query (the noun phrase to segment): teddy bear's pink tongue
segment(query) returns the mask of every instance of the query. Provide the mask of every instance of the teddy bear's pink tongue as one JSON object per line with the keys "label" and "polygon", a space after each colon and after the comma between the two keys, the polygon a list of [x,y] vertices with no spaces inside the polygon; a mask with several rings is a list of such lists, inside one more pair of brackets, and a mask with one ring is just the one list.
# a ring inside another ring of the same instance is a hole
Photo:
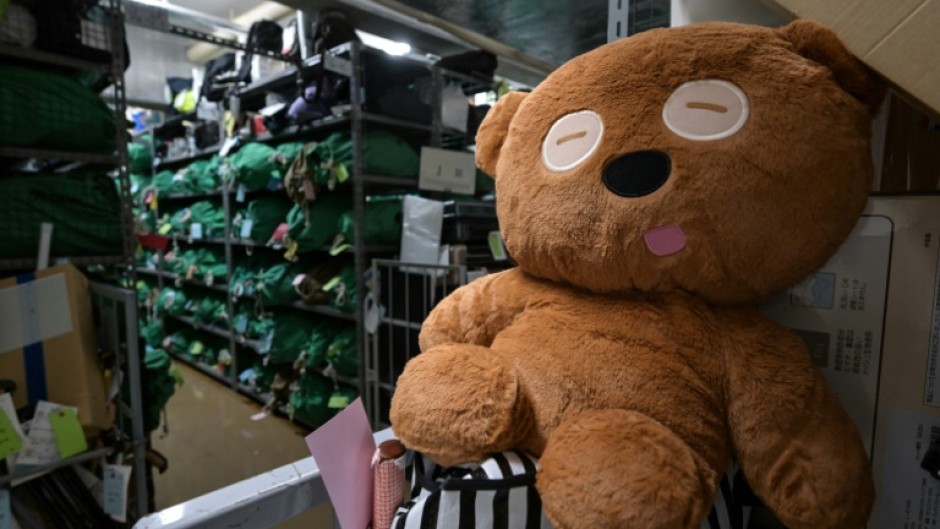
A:
{"label": "teddy bear's pink tongue", "polygon": [[683,230],[677,225],[669,225],[649,230],[644,234],[644,238],[646,245],[650,252],[657,256],[668,256],[679,252],[686,246],[686,239]]}

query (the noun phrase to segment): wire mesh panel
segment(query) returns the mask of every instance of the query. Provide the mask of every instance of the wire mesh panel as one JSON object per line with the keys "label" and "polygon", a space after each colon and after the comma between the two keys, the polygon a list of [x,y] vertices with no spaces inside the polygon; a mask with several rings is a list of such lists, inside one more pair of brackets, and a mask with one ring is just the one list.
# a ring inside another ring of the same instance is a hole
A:
{"label": "wire mesh panel", "polygon": [[408,360],[420,352],[418,338],[424,319],[442,299],[466,283],[466,267],[462,265],[433,265],[405,263],[393,260],[373,260],[371,272],[371,301],[366,302],[366,329],[370,336],[366,356],[366,404],[374,429],[389,427],[389,408],[396,381]]}

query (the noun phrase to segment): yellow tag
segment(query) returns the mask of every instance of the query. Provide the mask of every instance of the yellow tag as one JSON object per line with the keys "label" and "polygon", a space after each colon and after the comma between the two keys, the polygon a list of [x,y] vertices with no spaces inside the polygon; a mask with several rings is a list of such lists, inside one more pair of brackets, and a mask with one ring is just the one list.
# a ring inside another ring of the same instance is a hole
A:
{"label": "yellow tag", "polygon": [[334,288],[339,284],[341,280],[340,276],[336,276],[327,283],[322,287],[322,290],[328,292]]}
{"label": "yellow tag", "polygon": [[165,223],[159,228],[158,233],[161,235],[167,235],[172,229],[172,225],[168,223]]}
{"label": "yellow tag", "polygon": [[204,346],[201,341],[196,341],[191,344],[190,349],[191,354],[196,355],[200,355],[204,350]]}
{"label": "yellow tag", "polygon": [[344,164],[340,163],[335,166],[334,170],[338,180],[340,183],[344,183],[349,178],[349,174],[347,169]]}
{"label": "yellow tag", "polygon": [[170,375],[173,377],[176,386],[179,387],[183,386],[184,381],[183,377],[176,364],[172,364],[169,370]]}
{"label": "yellow tag", "polygon": [[49,416],[50,423],[60,455],[64,459],[83,452],[87,450],[87,442],[82,427],[74,410],[64,408],[53,411]]}
{"label": "yellow tag", "polygon": [[194,276],[196,271],[197,271],[197,266],[195,265],[191,265],[188,269],[186,274],[186,278],[187,280],[191,280]]}
{"label": "yellow tag", "polygon": [[348,396],[342,395],[332,395],[328,402],[328,408],[333,409],[343,409],[348,406],[350,402]]}
{"label": "yellow tag", "polygon": [[351,247],[351,244],[345,243],[338,246],[331,248],[330,252],[329,252],[331,256],[336,256],[345,251]]}
{"label": "yellow tag", "polygon": [[296,241],[292,241],[289,246],[288,250],[284,255],[285,258],[289,260],[293,260],[298,250],[299,245]]}
{"label": "yellow tag", "polygon": [[22,440],[13,425],[6,413],[0,408],[0,460],[4,459],[12,454],[22,451]]}

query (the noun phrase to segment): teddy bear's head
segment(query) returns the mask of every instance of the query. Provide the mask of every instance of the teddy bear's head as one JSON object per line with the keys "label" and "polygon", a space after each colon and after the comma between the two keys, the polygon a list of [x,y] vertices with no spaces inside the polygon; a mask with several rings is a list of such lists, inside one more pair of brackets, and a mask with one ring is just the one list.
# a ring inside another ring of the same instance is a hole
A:
{"label": "teddy bear's head", "polygon": [[870,150],[871,119],[883,92],[877,78],[846,50],[831,31],[805,20],[780,29],[720,23],[650,31],[600,47],[563,65],[531,93],[509,93],[493,108],[477,135],[477,165],[495,177],[499,219],[507,247],[523,269],[533,275],[600,292],[686,290],[717,304],[750,303],[792,284],[825,263],[851,231],[864,206],[872,177]]}

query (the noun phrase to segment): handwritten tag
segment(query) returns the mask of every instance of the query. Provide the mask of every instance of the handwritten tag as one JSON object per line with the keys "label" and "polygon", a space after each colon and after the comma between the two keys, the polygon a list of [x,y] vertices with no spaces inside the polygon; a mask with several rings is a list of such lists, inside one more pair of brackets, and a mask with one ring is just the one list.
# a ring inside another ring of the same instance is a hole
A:
{"label": "handwritten tag", "polygon": [[345,165],[340,163],[335,166],[335,170],[337,178],[339,183],[343,183],[347,181],[349,177],[348,171]]}
{"label": "handwritten tag", "polygon": [[245,202],[246,188],[244,184],[239,184],[236,191],[236,202],[241,203]]}
{"label": "handwritten tag", "polygon": [[103,511],[115,520],[122,523],[126,521],[127,499],[127,492],[132,469],[130,466],[105,464],[103,467],[103,480],[104,502]]}
{"label": "handwritten tag", "polygon": [[203,225],[200,223],[193,223],[190,227],[190,237],[195,240],[199,240],[203,238]]}
{"label": "handwritten tag", "polygon": [[18,453],[22,450],[25,437],[20,427],[12,400],[8,393],[0,394],[0,459],[4,459],[13,454]]}
{"label": "handwritten tag", "polygon": [[243,239],[251,239],[251,233],[253,226],[253,219],[245,219],[242,223],[240,231],[239,237]]}
{"label": "handwritten tag", "polygon": [[86,451],[88,447],[85,436],[75,410],[67,408],[62,408],[49,415],[49,419],[50,423],[59,453],[62,458],[67,458]]}
{"label": "handwritten tag", "polygon": [[499,231],[494,231],[489,233],[488,240],[489,247],[494,260],[502,261],[507,259],[504,243],[501,235]]}
{"label": "handwritten tag", "polygon": [[327,407],[331,409],[344,409],[349,405],[350,401],[348,396],[342,395],[332,395],[329,400]]}
{"label": "handwritten tag", "polygon": [[4,459],[22,450],[22,440],[15,430],[11,422],[7,417],[5,413],[0,413],[0,459]]}
{"label": "handwritten tag", "polygon": [[243,314],[239,314],[234,320],[233,325],[234,328],[237,333],[242,334],[246,332],[248,321],[247,315]]}

